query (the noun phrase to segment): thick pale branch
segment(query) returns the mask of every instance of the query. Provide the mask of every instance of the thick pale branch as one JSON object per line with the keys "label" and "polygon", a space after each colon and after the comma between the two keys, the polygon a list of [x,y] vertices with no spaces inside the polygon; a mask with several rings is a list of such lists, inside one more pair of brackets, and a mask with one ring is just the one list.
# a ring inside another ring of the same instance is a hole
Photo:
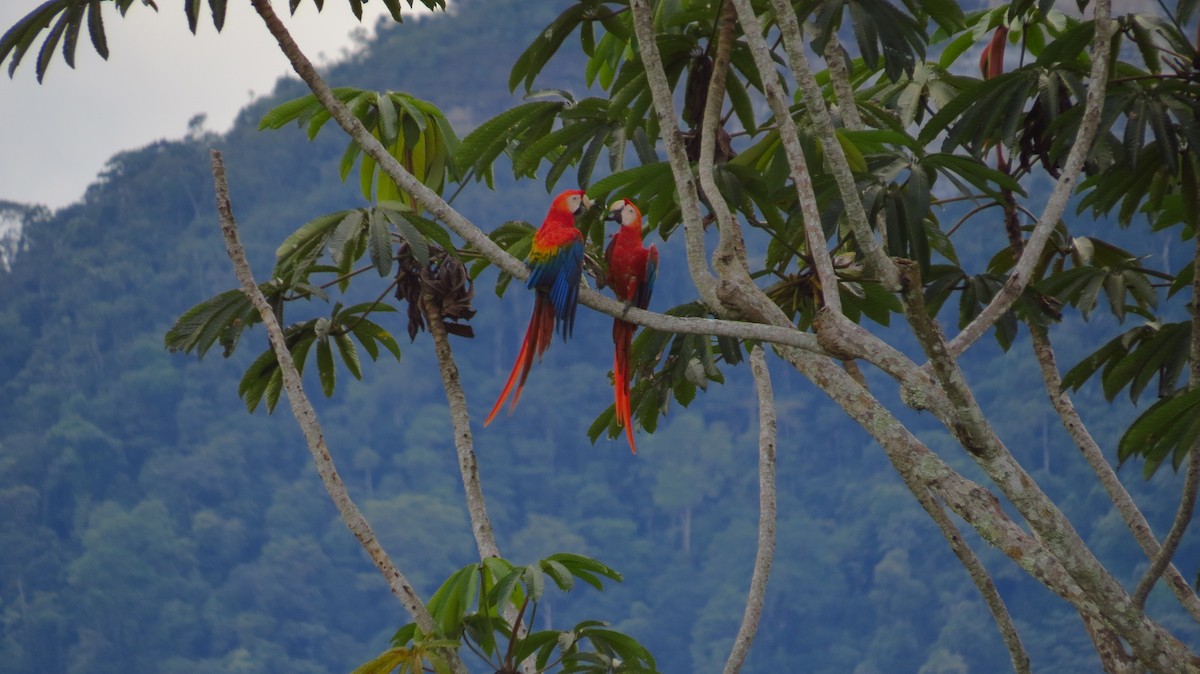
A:
{"label": "thick pale branch", "polygon": [[744,34],[762,79],[765,95],[775,117],[803,218],[803,223],[808,251],[821,286],[824,306],[837,313],[841,313],[840,294],[822,225],[814,189],[795,123],[791,116],[789,103],[784,94],[784,89],[762,33],[761,23],[748,0],[733,0],[743,27]]}
{"label": "thick pale branch", "polygon": [[1091,52],[1092,63],[1083,115],[1079,129],[1046,205],[1007,281],[993,299],[948,345],[947,349],[952,358],[960,355],[1008,311],[1033,279],[1034,273],[1049,237],[1062,216],[1077,180],[1090,153],[1099,125],[1102,112],[1112,49],[1113,23],[1110,19],[1110,0],[1098,0],[1093,4],[1095,31]]}
{"label": "thick pale branch", "polygon": [[[874,271],[883,287],[893,292],[899,289],[897,272],[872,230],[847,159],[839,141],[823,95],[810,66],[805,52],[798,20],[791,3],[786,0],[772,0],[789,65],[813,122],[813,126],[822,144],[827,162],[837,184],[845,209],[847,223],[870,268]],[[748,0],[739,0],[749,5]]]}
{"label": "thick pale branch", "polygon": [[[1087,601],[1095,602],[1106,623],[1128,642],[1139,660],[1154,671],[1173,672],[1194,657],[1180,642],[1137,609],[1124,589],[1090,551],[1070,522],[1019,464],[995,434],[974,397],[956,360],[950,355],[940,329],[927,313],[915,262],[901,265],[904,289],[902,298],[906,316],[951,404],[953,415],[940,420],[996,484],[1067,572],[1087,594]],[[1193,662],[1194,671],[1200,672],[1200,663]]]}
{"label": "thick pale branch", "polygon": [[717,167],[714,159],[718,136],[722,131],[721,114],[726,92],[726,84],[735,36],[736,19],[730,0],[725,0],[720,5],[715,57],[707,90],[706,102],[701,127],[698,176],[701,187],[718,224],[719,240],[713,256],[713,267],[720,279],[735,278],[738,283],[751,282],[744,241],[739,224],[716,183],[715,174]]}
{"label": "thick pale branch", "polygon": [[777,421],[773,390],[763,348],[758,344],[751,349],[750,362],[759,403],[759,450],[758,454],[760,509],[756,557],[743,619],[724,669],[724,674],[735,674],[740,671],[758,628],[764,604],[766,589],[775,552],[777,508],[776,489],[776,459]]}
{"label": "thick pale branch", "polygon": [[845,53],[836,35],[831,33],[822,54],[826,61],[827,69],[838,105],[838,111],[847,129],[860,130],[864,127],[859,112],[854,93],[849,81],[850,70]]}
{"label": "thick pale branch", "polygon": [[[285,337],[272,309],[254,279],[240,241],[228,194],[228,186],[221,153],[212,151],[212,170],[216,189],[218,213],[227,251],[232,261],[243,291],[258,311],[265,327],[281,371],[285,390],[293,413],[303,433],[321,479],[344,522],[353,533],[382,574],[391,589],[423,632],[432,634],[437,630],[431,616],[405,576],[393,563],[376,538],[368,522],[351,499],[328,450],[316,414],[303,389],[300,377],[287,346]],[[451,653],[456,671],[466,671],[456,653]]]}
{"label": "thick pale branch", "polygon": [[[1101,654],[1105,664],[1124,662],[1129,658],[1121,649],[1118,633],[1108,629],[1112,623],[1105,616],[1106,603],[1092,592],[1085,592],[1049,548],[1054,542],[1030,536],[1008,517],[997,499],[987,490],[957,473],[926,447],[901,423],[849,375],[826,359],[801,351],[779,346],[776,350],[845,410],[878,442],[905,483],[923,485],[980,534],[985,541],[999,549],[1028,573],[1075,607],[1083,618],[1098,648],[1113,650]],[[1159,642],[1149,653],[1139,653],[1141,662],[1154,672],[1200,673],[1200,663],[1175,639],[1142,616],[1149,639]]]}
{"label": "thick pale branch", "polygon": [[843,409],[878,442],[906,485],[918,485],[929,490],[980,534],[984,540],[1002,551],[1035,578],[1061,597],[1075,603],[1080,594],[1079,587],[1066,573],[1061,564],[1046,551],[1043,545],[1011,520],[998,501],[988,490],[959,474],[926,447],[867,390],[829,359],[787,347],[776,347],[781,356],[811,381]]}
{"label": "thick pale branch", "polygon": [[698,207],[699,201],[697,189],[678,124],[671,90],[656,43],[652,12],[646,0],[631,0],[630,4],[640,57],[647,75],[647,80],[679,196],[685,234],[687,259],[691,276],[703,302],[715,313],[722,309],[716,293],[716,282],[709,270],[705,250],[703,221]]}

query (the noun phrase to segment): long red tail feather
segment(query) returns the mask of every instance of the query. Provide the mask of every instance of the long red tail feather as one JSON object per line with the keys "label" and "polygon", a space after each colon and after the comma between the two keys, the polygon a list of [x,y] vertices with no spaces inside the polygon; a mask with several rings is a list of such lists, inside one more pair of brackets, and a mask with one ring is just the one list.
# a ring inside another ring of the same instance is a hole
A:
{"label": "long red tail feather", "polygon": [[619,425],[624,427],[632,452],[636,455],[636,447],[632,425],[629,388],[630,384],[630,356],[632,340],[636,325],[615,318],[613,328],[613,338],[615,347],[613,375],[615,402],[615,413]]}
{"label": "long red tail feather", "polygon": [[551,343],[554,332],[555,316],[553,304],[540,292],[535,295],[535,306],[521,347],[511,372],[498,398],[484,423],[485,427],[493,421],[509,395],[514,393],[509,408],[510,413],[514,410],[519,400],[525,383],[535,359],[539,360]]}

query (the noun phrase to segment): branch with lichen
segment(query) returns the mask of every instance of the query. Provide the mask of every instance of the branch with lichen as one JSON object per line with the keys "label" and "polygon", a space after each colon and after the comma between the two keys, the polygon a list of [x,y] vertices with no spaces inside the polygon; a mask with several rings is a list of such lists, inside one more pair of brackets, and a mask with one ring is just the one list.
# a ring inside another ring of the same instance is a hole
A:
{"label": "branch with lichen", "polygon": [[741,669],[757,631],[761,617],[776,544],[777,501],[776,494],[776,461],[777,421],[774,394],[763,348],[759,344],[751,348],[750,361],[759,407],[759,431],[758,454],[759,482],[759,519],[756,555],[744,614],[729,657],[724,668],[724,674],[737,674]]}
{"label": "branch with lichen", "polygon": [[790,174],[803,216],[803,224],[808,252],[821,287],[824,306],[836,313],[841,313],[840,292],[825,238],[812,181],[800,142],[798,130],[791,116],[789,103],[783,93],[784,89],[762,33],[761,23],[755,14],[749,0],[733,0],[743,26],[745,37],[762,80],[764,93],[775,117],[781,140],[788,161]]}
{"label": "branch with lichen", "polygon": [[[421,630],[431,635],[437,630],[432,617],[406,577],[382,548],[369,523],[351,498],[339,474],[326,444],[316,413],[304,391],[300,377],[287,345],[286,338],[273,310],[255,281],[239,237],[230,199],[224,164],[220,152],[213,150],[212,167],[220,224],[226,248],[244,293],[257,310],[266,329],[270,344],[275,353],[282,376],[283,384],[291,409],[304,436],[321,481],[343,520],[384,577],[392,593],[397,597]],[[456,651],[446,651],[446,655],[455,672],[467,672]]]}
{"label": "branch with lichen", "polygon": [[[1059,372],[1049,335],[1042,328],[1030,326],[1032,349],[1039,364],[1049,399],[1061,422],[1093,471],[1137,542],[1149,559],[1153,559],[1159,555],[1161,547],[1143,514],[1127,491],[1101,449],[1088,430],[1067,392],[1063,390]],[[1180,603],[1196,620],[1200,622],[1200,599],[1176,567],[1169,563],[1164,570],[1168,584]]]}

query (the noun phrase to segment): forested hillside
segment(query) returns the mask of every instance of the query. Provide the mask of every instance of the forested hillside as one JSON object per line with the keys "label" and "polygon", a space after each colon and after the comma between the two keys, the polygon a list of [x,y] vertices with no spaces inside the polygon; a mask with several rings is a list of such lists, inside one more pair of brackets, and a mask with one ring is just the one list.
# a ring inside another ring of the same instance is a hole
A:
{"label": "forested hillside", "polygon": [[[407,617],[342,523],[321,487],[294,421],[285,409],[248,413],[236,390],[245,367],[267,346],[261,329],[250,333],[229,360],[215,349],[202,360],[166,351],[162,335],[188,307],[236,285],[218,230],[208,149],[221,148],[229,168],[234,208],[256,272],[267,274],[279,240],[317,215],[363,205],[357,186],[337,177],[344,141],[331,129],[310,143],[301,129],[258,132],[263,112],[306,91],[287,80],[271,96],[248,107],[230,132],[163,142],[117,155],[77,204],[47,216],[32,211],[10,268],[0,272],[0,674],[345,673],[378,653]],[[741,619],[757,524],[756,411],[746,365],[723,368],[727,382],[698,395],[689,408],[672,407],[634,457],[622,439],[588,442],[587,428],[611,402],[611,318],[584,309],[568,346],[558,341],[531,377],[517,412],[475,432],[483,485],[503,555],[520,562],[563,550],[594,556],[625,575],[603,593],[581,586],[537,617],[561,627],[589,617],[608,621],[649,646],[664,673],[719,672]],[[780,515],[778,550],[762,627],[746,666],[750,672],[1010,672],[1008,655],[973,584],[868,435],[794,375],[778,378]],[[380,320],[402,343],[399,363],[386,354],[356,382],[341,368],[336,393],[327,400],[311,387],[335,460],[384,544],[426,596],[453,570],[476,559],[445,404],[427,334],[407,344],[403,310]],[[460,134],[516,101],[506,87],[509,65],[556,12],[552,3],[458,0],[452,14],[386,28],[360,54],[329,70],[332,85],[405,91],[441,106]],[[1031,404],[1045,395],[1023,339],[1006,354],[992,343],[973,350],[967,372],[1007,444],[1030,464],[1104,562],[1128,582],[1146,562],[1054,417]],[[1077,615],[997,552],[973,541],[1001,588],[1038,671],[1081,674],[1098,671],[1095,656]],[[491,270],[477,281],[475,338],[453,341],[474,420],[481,420],[506,378],[532,300],[516,286],[499,299]],[[469,185],[454,204],[485,230],[511,219],[540,222],[550,198],[541,182],[515,183],[499,170],[495,192],[480,183]],[[1121,473],[1160,532],[1176,508],[1178,476],[1165,469],[1148,483],[1133,465]],[[1110,448],[1135,409],[1085,387],[1076,399],[1104,445]],[[658,241],[663,261],[654,302],[660,310],[689,300],[681,240]],[[1112,331],[1112,317],[1097,315],[1059,335],[1068,366]],[[973,470],[941,425],[913,414],[912,425],[957,468]],[[1149,601],[1158,618],[1200,647],[1200,632],[1167,596]],[[583,91],[580,63],[553,61],[540,83]],[[1176,558],[1187,575],[1200,563],[1200,540],[1191,534]]]}

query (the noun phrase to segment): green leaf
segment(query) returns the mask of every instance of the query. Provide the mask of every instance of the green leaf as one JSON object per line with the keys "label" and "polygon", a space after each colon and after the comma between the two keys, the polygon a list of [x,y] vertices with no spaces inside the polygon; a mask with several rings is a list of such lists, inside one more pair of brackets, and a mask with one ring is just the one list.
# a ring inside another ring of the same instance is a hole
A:
{"label": "green leaf", "polygon": [[329,339],[319,339],[317,345],[317,359],[318,373],[323,393],[327,397],[331,397],[334,391],[336,380],[336,376],[331,347]]}
{"label": "green leaf", "polygon": [[318,217],[306,223],[286,238],[276,251],[276,264],[280,265],[300,254],[309,251],[315,246],[323,245],[334,229],[347,215],[355,212],[343,210]]}
{"label": "green leaf", "polygon": [[519,57],[512,68],[509,79],[509,91],[515,91],[518,85],[524,82],[526,91],[530,90],[535,79],[550,58],[559,48],[568,36],[583,19],[589,8],[587,3],[581,2],[570,6],[565,10],[541,32]]}
{"label": "green leaf", "polygon": [[212,16],[214,27],[219,32],[223,30],[227,7],[227,0],[209,0],[210,11]]}
{"label": "green leaf", "polygon": [[540,568],[550,577],[561,590],[566,591],[570,591],[574,585],[574,579],[569,570],[560,562],[549,559],[543,559],[539,564]]}
{"label": "green leaf", "polygon": [[462,169],[474,169],[478,178],[490,177],[490,167],[507,146],[515,129],[530,127],[554,115],[565,105],[558,101],[531,101],[501,113],[480,125],[460,142],[453,162]]}
{"label": "green leaf", "polygon": [[521,581],[525,588],[531,600],[535,602],[540,601],[544,593],[545,585],[545,575],[537,565],[531,564],[523,568],[521,575]]}
{"label": "green leaf", "polygon": [[[101,10],[100,0],[89,0],[88,7],[88,26],[89,36],[96,51],[103,59],[107,60],[109,54]],[[0,60],[2,60],[4,50],[0,49]]]}
{"label": "green leaf", "polygon": [[71,16],[71,12],[64,12],[47,35],[40,50],[35,67],[36,78],[39,83],[43,82],[44,75],[52,58],[56,47],[66,27],[70,22]]}
{"label": "green leaf", "polygon": [[1122,463],[1133,456],[1141,456],[1146,459],[1144,474],[1148,480],[1168,454],[1182,455],[1190,451],[1200,432],[1200,389],[1194,389],[1158,401],[1137,418],[1121,438],[1118,445],[1118,458]]}
{"label": "green leaf", "polygon": [[390,275],[394,259],[394,255],[390,229],[388,225],[388,221],[381,209],[376,208],[370,211],[368,219],[368,252],[371,260],[380,277],[386,277]]}
{"label": "green leaf", "polygon": [[524,593],[518,588],[524,569],[514,569],[497,579],[496,583],[488,595],[487,600],[488,604],[500,608],[510,604],[515,606],[523,600]]}
{"label": "green leaf", "polygon": [[396,226],[401,236],[409,245],[414,256],[420,265],[428,266],[430,259],[429,245],[421,233],[410,221],[406,214],[392,208],[385,207],[396,205],[381,201],[381,209],[387,220]]}
{"label": "green leaf", "polygon": [[256,321],[257,313],[250,301],[240,289],[232,289],[224,292],[191,308],[178,318],[175,323],[167,332],[164,338],[165,347],[171,351],[181,351],[185,353],[195,350],[198,356],[202,358],[208,350],[231,324],[238,320],[243,328]]}
{"label": "green leaf", "polygon": [[339,334],[334,337],[341,356],[347,368],[356,379],[361,380],[362,376],[361,364],[354,343],[348,334]]}

